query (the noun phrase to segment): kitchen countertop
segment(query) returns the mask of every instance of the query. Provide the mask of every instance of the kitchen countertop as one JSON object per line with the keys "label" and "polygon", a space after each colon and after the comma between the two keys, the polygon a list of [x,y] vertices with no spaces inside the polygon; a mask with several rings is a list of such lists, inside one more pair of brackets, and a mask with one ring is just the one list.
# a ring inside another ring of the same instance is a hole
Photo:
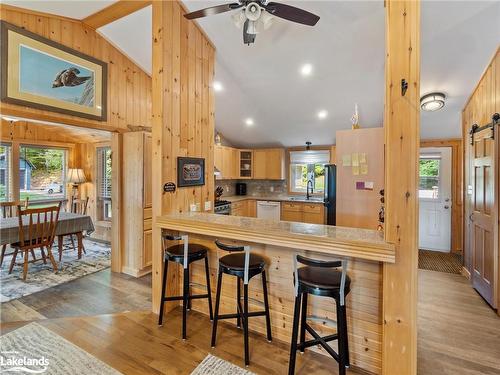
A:
{"label": "kitchen countertop", "polygon": [[283,221],[279,222],[255,218],[191,212],[189,213],[175,213],[157,217],[156,223],[160,228],[189,233],[278,246],[294,249],[310,250],[315,252],[374,261],[395,263],[395,245],[385,242],[382,232],[373,230]]}
{"label": "kitchen countertop", "polygon": [[223,196],[219,199],[230,201],[231,203],[236,202],[247,200],[269,201],[290,202],[304,203],[319,204],[323,204],[323,200],[312,199],[308,200],[304,197],[298,196],[253,196],[249,195],[239,196],[235,195],[236,196]]}

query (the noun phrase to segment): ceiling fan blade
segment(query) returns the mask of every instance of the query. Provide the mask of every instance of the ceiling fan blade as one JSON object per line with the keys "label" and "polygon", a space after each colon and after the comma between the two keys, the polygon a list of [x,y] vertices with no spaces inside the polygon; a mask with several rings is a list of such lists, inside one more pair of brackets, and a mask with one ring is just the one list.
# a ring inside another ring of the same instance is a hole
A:
{"label": "ceiling fan blade", "polygon": [[247,32],[249,25],[249,20],[247,19],[244,24],[243,29],[243,38],[244,44],[250,45],[251,44],[255,42],[256,34],[250,34]]}
{"label": "ceiling fan blade", "polygon": [[232,3],[228,4],[225,4],[211,7],[195,11],[184,15],[184,17],[190,20],[199,18],[218,14],[230,11],[236,9],[240,8],[244,5],[237,3]]}
{"label": "ceiling fan blade", "polygon": [[272,15],[278,17],[294,22],[306,25],[313,26],[319,21],[320,17],[314,14],[299,8],[288,5],[281,3],[271,2],[266,5],[266,11]]}

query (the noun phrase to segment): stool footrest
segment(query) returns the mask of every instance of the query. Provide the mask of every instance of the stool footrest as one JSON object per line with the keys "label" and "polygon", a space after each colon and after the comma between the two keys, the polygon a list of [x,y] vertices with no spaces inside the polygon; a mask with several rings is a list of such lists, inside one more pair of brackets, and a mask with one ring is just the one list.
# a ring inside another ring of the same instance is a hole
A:
{"label": "stool footrest", "polygon": [[297,347],[300,349],[305,348],[319,344],[338,362],[339,360],[339,355],[326,343],[333,340],[338,339],[338,334],[333,334],[328,336],[322,337],[318,335],[316,331],[314,331],[306,322],[305,328],[314,338],[314,340],[305,341],[303,345],[299,344]]}
{"label": "stool footrest", "polygon": [[[163,301],[174,301],[183,300],[183,296],[171,296],[169,297],[165,297],[164,296]],[[208,294],[204,294],[202,295],[192,295],[188,296],[188,300],[197,299],[208,298]]]}
{"label": "stool footrest", "polygon": [[[241,317],[239,318],[244,318],[243,314],[239,314],[235,313],[233,314],[227,314],[219,315],[218,314],[217,319],[231,319]],[[250,312],[248,313],[248,317],[265,316],[267,312],[263,311],[258,311],[260,312]]]}

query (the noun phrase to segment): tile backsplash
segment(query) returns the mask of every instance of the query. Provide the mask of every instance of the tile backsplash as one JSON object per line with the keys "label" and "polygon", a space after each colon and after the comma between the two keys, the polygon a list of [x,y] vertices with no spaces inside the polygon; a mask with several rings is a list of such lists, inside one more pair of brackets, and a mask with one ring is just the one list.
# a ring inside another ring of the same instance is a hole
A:
{"label": "tile backsplash", "polygon": [[235,186],[237,182],[247,183],[247,196],[272,196],[274,195],[279,196],[288,194],[286,180],[216,180],[216,186],[220,186],[223,187],[224,191],[222,198],[230,196],[236,195],[236,191]]}

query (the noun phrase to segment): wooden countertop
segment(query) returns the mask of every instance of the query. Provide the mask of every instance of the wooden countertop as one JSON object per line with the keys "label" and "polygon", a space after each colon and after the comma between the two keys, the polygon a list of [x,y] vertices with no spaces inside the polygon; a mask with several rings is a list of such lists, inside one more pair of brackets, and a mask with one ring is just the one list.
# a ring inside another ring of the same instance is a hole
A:
{"label": "wooden countertop", "polygon": [[212,214],[206,213],[176,213],[162,216],[156,218],[156,225],[164,229],[243,241],[266,244],[295,249],[309,250],[321,253],[374,261],[391,263],[395,263],[395,249],[393,244],[385,242],[382,233],[374,230],[362,229],[283,221],[278,222],[255,218]]}

